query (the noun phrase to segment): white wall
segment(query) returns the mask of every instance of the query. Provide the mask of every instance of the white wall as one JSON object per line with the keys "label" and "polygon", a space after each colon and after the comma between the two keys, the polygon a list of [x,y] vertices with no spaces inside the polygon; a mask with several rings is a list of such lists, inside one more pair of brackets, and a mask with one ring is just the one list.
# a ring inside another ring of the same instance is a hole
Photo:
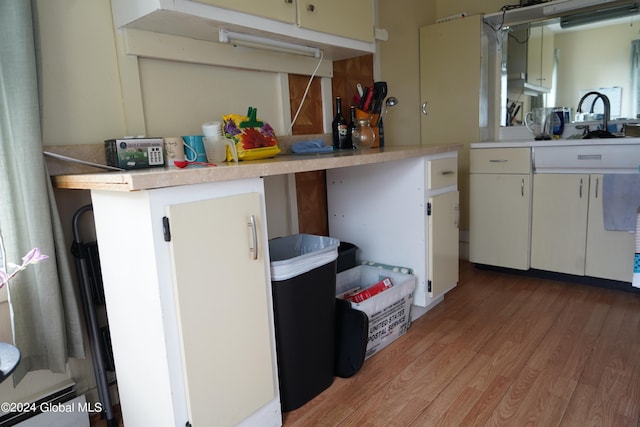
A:
{"label": "white wall", "polygon": [[639,35],[638,26],[627,23],[591,29],[584,31],[569,32],[556,34],[554,41],[554,46],[560,50],[558,80],[557,105],[573,107],[574,111],[579,101],[581,91],[603,87],[608,88],[616,86],[622,87],[622,106],[621,117],[634,117],[635,115],[630,105],[630,97],[631,41],[637,39]]}

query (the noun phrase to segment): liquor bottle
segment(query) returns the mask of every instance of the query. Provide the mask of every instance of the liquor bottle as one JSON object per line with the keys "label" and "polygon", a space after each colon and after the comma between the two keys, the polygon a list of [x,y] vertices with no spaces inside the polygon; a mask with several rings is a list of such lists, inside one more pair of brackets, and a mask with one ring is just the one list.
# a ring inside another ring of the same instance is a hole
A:
{"label": "liquor bottle", "polygon": [[353,131],[357,126],[356,120],[355,117],[355,107],[351,105],[350,110],[350,119],[347,130],[347,136],[346,143],[344,148],[353,148],[352,137]]}
{"label": "liquor bottle", "polygon": [[341,149],[345,148],[347,137],[347,123],[342,113],[341,97],[336,97],[336,114],[332,123],[333,145],[335,149]]}

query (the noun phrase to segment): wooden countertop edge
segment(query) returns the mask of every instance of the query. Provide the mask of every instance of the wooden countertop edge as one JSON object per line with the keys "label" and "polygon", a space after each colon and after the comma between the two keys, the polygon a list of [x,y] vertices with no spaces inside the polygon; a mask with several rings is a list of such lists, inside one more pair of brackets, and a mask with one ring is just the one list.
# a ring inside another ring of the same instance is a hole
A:
{"label": "wooden countertop edge", "polygon": [[464,144],[449,144],[447,145],[421,145],[393,146],[356,151],[336,152],[328,154],[297,155],[281,154],[274,158],[234,163],[224,163],[216,167],[200,167],[190,166],[184,169],[170,167],[121,172],[104,172],[91,174],[61,175],[52,177],[55,188],[72,189],[118,191],[133,191],[209,182],[216,182],[240,179],[329,169],[400,160],[421,156],[433,155],[462,150]]}

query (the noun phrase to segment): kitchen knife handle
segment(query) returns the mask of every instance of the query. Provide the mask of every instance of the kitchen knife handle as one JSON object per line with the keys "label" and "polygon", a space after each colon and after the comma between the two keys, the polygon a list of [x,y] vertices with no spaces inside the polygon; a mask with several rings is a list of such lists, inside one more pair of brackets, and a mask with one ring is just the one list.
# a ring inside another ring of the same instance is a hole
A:
{"label": "kitchen knife handle", "polygon": [[366,94],[366,96],[364,104],[362,109],[366,112],[368,112],[369,111],[371,107],[371,102],[373,97],[374,91],[372,86]]}
{"label": "kitchen knife handle", "polygon": [[361,100],[359,105],[359,109],[364,111],[364,106],[365,102],[370,90],[372,90],[371,88],[367,87],[365,87],[363,91],[363,95],[361,96]]}

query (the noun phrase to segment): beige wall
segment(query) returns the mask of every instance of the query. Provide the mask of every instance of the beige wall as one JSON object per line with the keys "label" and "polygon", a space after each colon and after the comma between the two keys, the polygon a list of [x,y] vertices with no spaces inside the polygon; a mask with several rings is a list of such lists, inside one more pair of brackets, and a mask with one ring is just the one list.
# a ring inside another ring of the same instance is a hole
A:
{"label": "beige wall", "polygon": [[635,117],[635,112],[631,109],[629,92],[631,61],[631,41],[638,38],[638,27],[627,23],[617,25],[597,28],[586,31],[561,33],[555,36],[554,46],[560,50],[557,87],[558,88],[556,105],[573,107],[574,113],[579,101],[581,91],[618,86],[622,88],[622,117]]}
{"label": "beige wall", "polygon": [[106,135],[125,135],[125,126],[115,41],[109,0],[82,2],[39,0],[37,4],[41,59],[40,66],[42,78],[40,82],[44,144],[51,145],[97,143],[104,141]]}

